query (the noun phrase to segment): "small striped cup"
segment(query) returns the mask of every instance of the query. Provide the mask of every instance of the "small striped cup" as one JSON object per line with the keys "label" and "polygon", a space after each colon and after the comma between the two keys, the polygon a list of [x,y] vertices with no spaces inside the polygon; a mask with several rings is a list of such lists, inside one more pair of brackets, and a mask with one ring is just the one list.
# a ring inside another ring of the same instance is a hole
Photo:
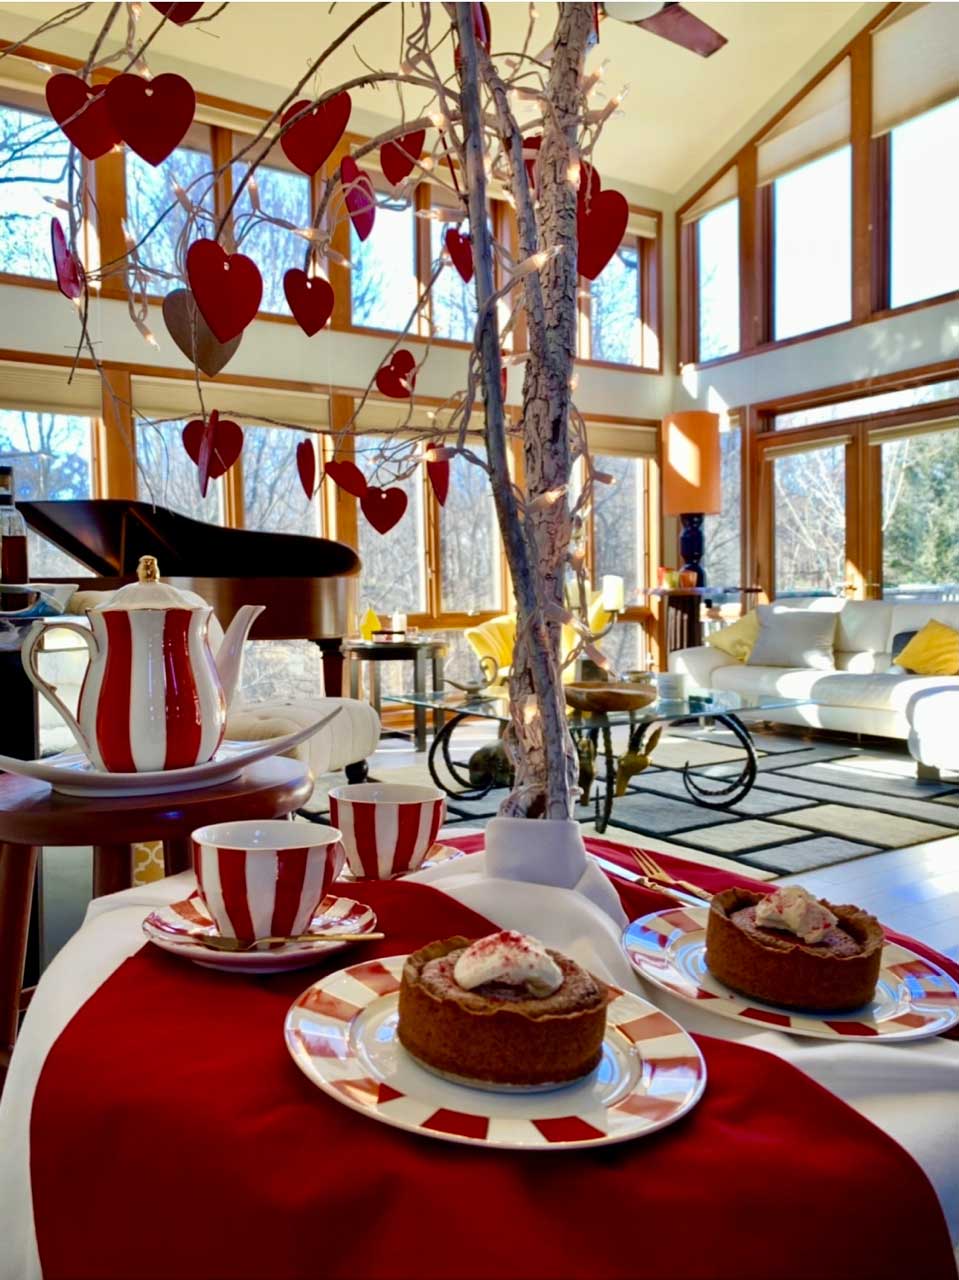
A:
{"label": "small striped cup", "polygon": [[445,817],[445,799],[437,788],[421,785],[363,783],[336,787],[329,792],[331,822],[341,831],[349,868],[357,878],[385,879],[417,869],[433,844]]}
{"label": "small striped cup", "polygon": [[323,897],[343,866],[344,851],[339,830],[306,822],[277,820],[222,822],[200,828],[192,833],[193,862],[200,894],[221,936],[247,941],[270,936],[290,936],[305,933]]}

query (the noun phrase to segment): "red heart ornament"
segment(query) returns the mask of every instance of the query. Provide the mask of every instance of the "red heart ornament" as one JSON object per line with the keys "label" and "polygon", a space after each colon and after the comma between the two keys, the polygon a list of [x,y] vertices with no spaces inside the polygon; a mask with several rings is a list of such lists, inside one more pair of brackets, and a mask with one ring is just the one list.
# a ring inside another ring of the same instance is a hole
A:
{"label": "red heart ornament", "polygon": [[83,291],[84,279],[83,267],[69,246],[62,226],[57,218],[52,218],[51,223],[51,246],[57,284],[60,292],[70,300],[74,300],[80,297]]}
{"label": "red heart ornament", "polygon": [[465,283],[469,283],[473,276],[474,268],[472,253],[472,242],[470,236],[461,234],[456,228],[449,228],[445,235],[445,246],[455,267]]}
{"label": "red heart ornament", "polygon": [[70,142],[89,160],[95,160],[120,143],[121,139],[111,120],[105,96],[106,85],[88,86],[82,78],[72,74],[60,73],[51,77],[46,83],[45,94],[50,113]]}
{"label": "red heart ornament", "polygon": [[347,156],[341,161],[340,172],[347,209],[354,228],[361,241],[365,241],[372,230],[374,224],[376,208],[374,187],[371,180],[356,164],[352,157]]}
{"label": "red heart ornament", "polygon": [[321,330],[330,318],[334,302],[334,292],[329,282],[322,277],[309,277],[305,271],[298,269],[289,269],[284,276],[284,292],[292,314],[301,328],[310,337]]}
{"label": "red heart ornament", "polygon": [[325,472],[337,486],[353,496],[361,498],[367,490],[367,481],[363,473],[356,464],[348,460],[338,461],[334,460],[326,463]]}
{"label": "red heart ornament", "polygon": [[404,514],[408,503],[407,493],[399,488],[384,489],[374,486],[369,486],[360,499],[361,510],[368,521],[379,533],[384,534],[397,524]]}
{"label": "red heart ornament", "polygon": [[383,145],[379,152],[381,169],[389,184],[396,186],[407,178],[412,172],[422,153],[426,134],[425,128],[410,133]]}
{"label": "red heart ornament", "polygon": [[241,427],[233,421],[220,419],[218,411],[212,410],[206,422],[201,419],[194,419],[187,423],[182,432],[182,439],[186,452],[198,467],[201,496],[206,497],[209,481],[223,475],[236,461],[242,451],[243,441],[243,432]]}
{"label": "red heart ornament", "polygon": [[440,506],[444,506],[448,495],[450,478],[450,463],[447,459],[429,460],[429,450],[442,447],[442,442],[435,442],[427,445],[427,460],[426,465],[427,475],[435,496]]}
{"label": "red heart ornament", "polygon": [[151,6],[176,25],[181,26],[190,21],[199,11],[203,7],[202,3],[188,3],[180,1],[167,3],[156,3],[151,0]]}
{"label": "red heart ornament", "polygon": [[345,131],[350,117],[352,104],[349,92],[343,91],[318,106],[313,106],[309,100],[300,100],[290,106],[283,115],[281,123],[284,127],[295,117],[300,117],[295,124],[281,134],[280,140],[281,146],[288,159],[305,174],[312,175],[318,171],[331,154]]}
{"label": "red heart ornament", "polygon": [[584,203],[580,202],[577,208],[578,268],[580,275],[590,280],[596,280],[618,249],[626,232],[629,214],[629,207],[624,195],[612,189],[601,192],[592,199],[588,212]]}
{"label": "red heart ornament", "polygon": [[146,162],[156,166],[169,156],[183,139],[193,121],[196,102],[193,88],[185,78],[173,73],[165,73],[149,80],[133,74],[120,74],[109,83],[105,95],[111,120],[121,139]]}
{"label": "red heart ornament", "polygon": [[186,260],[188,280],[197,306],[218,340],[225,343],[240,334],[256,316],[262,296],[262,280],[257,266],[250,258],[238,253],[228,255],[216,241],[201,238],[190,246]]}
{"label": "red heart ornament", "polygon": [[389,362],[380,367],[376,374],[375,383],[381,393],[391,398],[403,399],[410,398],[415,384],[415,376],[416,361],[412,353],[405,349],[400,349],[394,353]]}
{"label": "red heart ornament", "polygon": [[305,439],[298,443],[296,450],[296,463],[300,481],[308,499],[312,499],[316,480],[316,455],[311,439]]}

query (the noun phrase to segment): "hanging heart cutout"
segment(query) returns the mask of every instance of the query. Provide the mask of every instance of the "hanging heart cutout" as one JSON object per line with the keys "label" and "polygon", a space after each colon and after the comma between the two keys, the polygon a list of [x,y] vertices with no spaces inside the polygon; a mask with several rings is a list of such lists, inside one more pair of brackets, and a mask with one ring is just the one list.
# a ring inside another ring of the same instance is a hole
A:
{"label": "hanging heart cutout", "polygon": [[186,261],[189,283],[198,307],[217,339],[224,344],[239,335],[256,316],[262,296],[262,280],[256,264],[242,253],[228,255],[216,241],[201,238],[190,246]]}
{"label": "hanging heart cutout", "polygon": [[319,170],[331,154],[345,131],[350,117],[352,104],[349,93],[344,90],[316,107],[308,100],[300,100],[290,106],[282,116],[282,126],[299,117],[280,137],[280,144],[288,159],[301,171],[311,176]]}
{"label": "hanging heart cutout", "polygon": [[584,201],[579,201],[577,206],[578,268],[579,274],[589,280],[594,280],[600,275],[619,248],[626,233],[629,215],[629,207],[625,198],[620,192],[610,189],[593,196],[588,207]]}
{"label": "hanging heart cutout", "polygon": [[190,21],[203,7],[202,3],[188,3],[180,1],[167,3],[158,3],[151,0],[152,7],[176,25],[181,26]]}
{"label": "hanging heart cutout", "polygon": [[305,271],[298,269],[289,269],[284,276],[284,292],[292,314],[303,331],[309,336],[313,336],[324,327],[330,318],[334,303],[334,292],[329,282],[322,277],[309,277]]}
{"label": "hanging heart cutout", "polygon": [[208,377],[213,378],[226,366],[239,348],[241,337],[237,336],[226,343],[221,343],[216,337],[197,307],[192,294],[188,289],[182,288],[173,291],[163,299],[162,312],[167,330],[176,345],[190,362],[195,365]]}
{"label": "hanging heart cutout", "polygon": [[369,486],[361,497],[360,503],[362,512],[371,525],[381,534],[385,534],[398,523],[406,511],[408,500],[406,492],[399,488],[384,489],[374,486]]}
{"label": "hanging heart cutout", "polygon": [[356,164],[352,157],[347,156],[341,161],[340,172],[346,206],[353,226],[361,241],[365,241],[371,232],[374,224],[376,208],[374,187],[371,180]]}
{"label": "hanging heart cutout", "polygon": [[120,138],[148,163],[156,166],[171,154],[186,134],[193,120],[196,102],[193,87],[182,77],[173,73],[165,73],[151,79],[131,74],[120,74],[109,83],[105,95],[111,120]]}
{"label": "hanging heart cutout", "polygon": [[83,267],[69,246],[62,226],[57,218],[52,218],[51,223],[51,246],[57,284],[60,292],[70,300],[75,300],[83,294],[84,276]]}
{"label": "hanging heart cutout", "polygon": [[296,450],[296,462],[299,478],[307,498],[312,500],[316,482],[316,454],[311,439],[305,439],[298,443]]}
{"label": "hanging heart cutout", "polygon": [[444,239],[446,248],[455,267],[464,282],[468,284],[472,280],[474,269],[472,250],[472,240],[468,235],[464,235],[454,228],[449,228],[446,233]]}
{"label": "hanging heart cutout", "polygon": [[379,153],[381,169],[389,184],[396,186],[405,180],[412,172],[422,153],[427,132],[423,129],[412,132],[381,146]]}
{"label": "hanging heart cutout", "polygon": [[182,432],[182,439],[186,452],[198,467],[201,497],[206,497],[209,481],[223,475],[237,460],[243,448],[243,432],[241,427],[233,421],[221,419],[217,410],[212,410],[206,422],[201,419],[194,419],[187,423]]}
{"label": "hanging heart cutout", "polygon": [[430,460],[430,451],[444,447],[441,442],[434,442],[427,445],[427,459],[426,463],[427,475],[437,501],[441,507],[444,506],[448,495],[450,479],[450,462],[446,459]]}
{"label": "hanging heart cutout", "polygon": [[357,465],[351,461],[347,460],[338,461],[332,460],[325,465],[325,474],[329,476],[335,484],[345,492],[355,497],[361,498],[368,488],[367,482],[363,473]]}
{"label": "hanging heart cutout", "polygon": [[382,394],[391,398],[402,399],[410,398],[415,384],[416,360],[410,351],[401,348],[393,354],[390,360],[377,371],[375,379],[376,386]]}
{"label": "hanging heart cutout", "polygon": [[89,160],[95,160],[120,143],[121,138],[112,121],[105,96],[107,85],[89,86],[77,75],[62,73],[53,76],[46,82],[45,95],[50,113],[69,141]]}

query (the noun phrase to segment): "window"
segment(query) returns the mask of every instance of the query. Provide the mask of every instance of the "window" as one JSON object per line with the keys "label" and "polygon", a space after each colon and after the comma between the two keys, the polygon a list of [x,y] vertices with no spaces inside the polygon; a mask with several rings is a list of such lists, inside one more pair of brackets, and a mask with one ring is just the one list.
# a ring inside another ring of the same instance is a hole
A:
{"label": "window", "polygon": [[699,219],[695,225],[696,238],[698,343],[697,359],[705,361],[737,352],[740,344],[739,321],[740,304],[739,287],[739,200],[732,199],[711,210]]}
{"label": "window", "polygon": [[955,379],[879,393],[850,400],[814,406],[805,409],[776,414],[773,419],[773,427],[777,430],[810,426],[935,403],[942,400],[959,397],[959,379]]}
{"label": "window", "polygon": [[67,214],[59,212],[44,200],[44,196],[67,200],[67,163],[69,144],[59,128],[48,117],[19,108],[0,104],[0,166],[3,170],[3,181],[0,185],[0,272],[39,278],[54,278],[50,244],[50,219],[57,215],[66,226]]}
{"label": "window", "polygon": [[890,305],[895,307],[959,289],[959,240],[955,228],[959,199],[959,99],[954,99],[890,131]]}
{"label": "window", "polygon": [[376,531],[364,517],[361,511],[357,511],[359,552],[362,562],[359,617],[371,606],[380,616],[397,611],[410,614],[426,612],[425,547],[422,468],[418,465],[408,478],[401,480],[394,479],[390,466],[378,463],[376,455],[384,442],[376,437],[367,436],[356,439],[356,462],[370,483],[385,488],[400,487],[407,493],[408,506],[401,520],[384,535]]}
{"label": "window", "polygon": [[[465,283],[453,263],[447,263],[434,284],[431,297],[433,328],[437,337],[472,343],[477,316],[477,311],[474,281]],[[431,245],[431,260],[434,264],[444,253],[444,238],[451,224],[444,222],[430,221]]]}
{"label": "window", "polygon": [[361,241],[351,225],[351,315],[353,325],[397,331],[405,330],[416,304],[417,286],[414,216],[410,204],[378,204],[373,230],[366,241]]}
{"label": "window", "polygon": [[631,237],[618,250],[599,277],[590,283],[590,355],[592,359],[639,366],[643,364],[640,252],[637,238]]}
{"label": "window", "polygon": [[[283,276],[292,267],[304,268],[307,243],[291,231],[257,219],[251,201],[249,183],[243,189],[234,207],[234,225],[239,248],[255,262],[263,279],[263,296],[259,309],[272,314],[287,313],[288,309],[283,288]],[[310,179],[304,174],[288,169],[262,165],[255,172],[261,210],[274,217],[281,218],[300,228],[310,226],[312,216]],[[245,162],[233,164],[233,182],[237,185],[246,171]]]}
{"label": "window", "polygon": [[198,469],[186,452],[182,440],[183,420],[155,423],[138,420],[136,426],[137,480],[137,495],[139,499],[208,523],[223,523],[222,478],[210,481],[205,499],[200,494]]}
{"label": "window", "polygon": [[623,578],[627,607],[636,604],[638,590],[646,585],[645,558],[645,523],[647,472],[645,459],[617,456],[594,455],[595,468],[615,477],[612,485],[596,484],[593,488],[593,582],[599,584],[603,575],[617,575]]}
{"label": "window", "polygon": [[242,457],[244,501],[244,528],[321,536],[319,501],[308,499],[299,480],[296,463],[296,448],[304,436],[289,429],[245,425]]}
{"label": "window", "polygon": [[742,585],[741,580],[742,497],[741,476],[741,431],[738,426],[722,423],[720,437],[721,459],[721,487],[722,513],[705,516],[704,529],[705,552],[703,564],[709,586],[727,588]]}
{"label": "window", "polygon": [[[187,223],[187,214],[172,192],[174,182],[186,191],[194,204],[200,204],[212,219],[213,209],[211,162],[208,148],[191,146],[178,148],[158,166],[148,164],[130,150],[126,150],[126,181],[127,225],[136,243],[146,237],[138,251],[141,262],[159,272],[177,274],[178,251],[182,262],[187,245],[179,245]],[[189,242],[210,235],[214,224],[208,219],[201,219],[192,225]],[[168,292],[166,281],[162,277],[153,282],[151,293]]]}
{"label": "window", "polygon": [[851,315],[851,148],[847,146],[777,178],[773,185],[774,263],[774,338],[778,340],[847,321]]}
{"label": "window", "polygon": [[959,426],[947,430],[918,434],[881,443],[882,469],[883,597],[959,598]]}
{"label": "window", "polygon": [[[75,499],[93,497],[91,456],[92,424],[89,418],[55,414],[0,409],[0,461],[14,468],[15,500],[38,499]],[[91,571],[32,530],[28,530],[28,558],[31,577],[70,577],[78,573],[88,577]]]}
{"label": "window", "polygon": [[775,548],[775,587],[777,596],[842,593],[845,582],[845,444],[831,444],[774,458]]}
{"label": "window", "polygon": [[[488,473],[465,458],[459,457],[451,462],[449,491],[445,505],[439,509],[442,611],[458,613],[495,612],[501,608],[500,545],[497,520]],[[485,448],[472,443],[469,449],[485,461]]]}

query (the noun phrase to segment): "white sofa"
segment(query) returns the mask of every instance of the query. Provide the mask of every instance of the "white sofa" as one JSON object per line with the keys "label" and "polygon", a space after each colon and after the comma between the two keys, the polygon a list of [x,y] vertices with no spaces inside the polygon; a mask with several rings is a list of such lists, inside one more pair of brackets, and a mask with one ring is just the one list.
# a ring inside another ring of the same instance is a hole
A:
{"label": "white sofa", "polygon": [[892,663],[892,645],[897,634],[919,630],[932,617],[959,630],[959,603],[862,601],[827,598],[781,600],[782,608],[836,612],[835,670],[749,666],[708,645],[680,650],[670,655],[669,670],[686,674],[697,687],[807,700],[800,706],[767,711],[762,718],[774,722],[907,740],[912,756],[926,769],[959,769],[959,676],[920,676],[907,673]]}

